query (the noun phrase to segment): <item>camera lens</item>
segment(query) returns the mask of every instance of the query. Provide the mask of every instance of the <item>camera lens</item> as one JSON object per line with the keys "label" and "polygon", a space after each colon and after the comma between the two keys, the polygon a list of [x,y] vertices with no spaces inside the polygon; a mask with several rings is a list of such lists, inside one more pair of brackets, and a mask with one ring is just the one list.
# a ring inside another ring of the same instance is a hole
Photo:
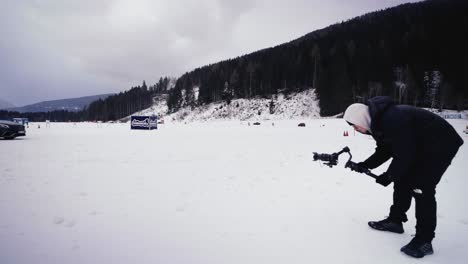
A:
{"label": "camera lens", "polygon": [[314,152],[313,154],[313,158],[315,162],[318,158],[318,154]]}

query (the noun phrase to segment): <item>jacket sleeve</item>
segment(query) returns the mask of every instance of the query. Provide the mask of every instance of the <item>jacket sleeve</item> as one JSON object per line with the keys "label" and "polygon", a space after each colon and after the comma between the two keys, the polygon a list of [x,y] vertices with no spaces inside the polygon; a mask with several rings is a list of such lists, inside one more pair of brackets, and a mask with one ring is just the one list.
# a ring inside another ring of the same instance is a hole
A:
{"label": "jacket sleeve", "polygon": [[385,145],[377,141],[377,146],[375,152],[368,158],[364,161],[364,166],[365,166],[370,169],[373,169],[378,167],[384,163],[389,159],[391,158],[391,153],[388,146]]}
{"label": "jacket sleeve", "polygon": [[411,167],[416,159],[416,134],[409,116],[394,115],[386,120],[384,132],[388,138],[390,150],[392,154],[393,159],[387,171],[393,181],[399,181],[406,177]]}

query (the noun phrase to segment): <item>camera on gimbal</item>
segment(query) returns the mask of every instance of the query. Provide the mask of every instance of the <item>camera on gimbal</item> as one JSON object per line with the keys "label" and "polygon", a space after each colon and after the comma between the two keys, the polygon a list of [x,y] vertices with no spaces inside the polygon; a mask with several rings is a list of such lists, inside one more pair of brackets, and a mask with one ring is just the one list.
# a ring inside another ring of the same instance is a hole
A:
{"label": "camera on gimbal", "polygon": [[329,154],[319,153],[313,152],[313,157],[314,161],[321,160],[319,161],[324,161],[324,164],[330,167],[330,168],[338,164],[338,156],[345,152],[349,154],[351,157],[350,150],[347,146],[340,151],[340,152]]}
{"label": "camera on gimbal", "polygon": [[365,168],[360,168],[360,166],[356,163],[352,161],[351,162],[352,156],[350,150],[348,147],[344,147],[342,150],[336,153],[329,154],[319,153],[313,152],[313,160],[315,161],[320,160],[318,161],[323,161],[325,165],[330,167],[330,168],[338,164],[338,160],[339,156],[343,153],[347,153],[349,156],[348,160],[345,165],[345,167],[357,172],[363,173],[374,178],[377,178],[377,175],[373,174],[369,169]]}
{"label": "camera on gimbal", "polygon": [[330,154],[325,154],[313,152],[313,160],[316,161],[318,160],[326,162],[324,164],[330,167],[334,166],[338,164],[338,156],[336,153]]}

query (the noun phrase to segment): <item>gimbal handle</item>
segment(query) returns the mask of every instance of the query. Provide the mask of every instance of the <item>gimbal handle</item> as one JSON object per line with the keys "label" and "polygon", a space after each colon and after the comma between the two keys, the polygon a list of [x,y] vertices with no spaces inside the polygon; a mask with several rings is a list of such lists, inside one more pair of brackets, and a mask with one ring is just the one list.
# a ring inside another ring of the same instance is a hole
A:
{"label": "gimbal handle", "polygon": [[[349,168],[353,171],[358,171],[355,168],[358,166],[357,163],[354,162],[350,160],[347,160],[349,161],[345,164],[345,168]],[[365,169],[365,170],[361,172],[377,180],[378,176],[372,173],[369,169]]]}

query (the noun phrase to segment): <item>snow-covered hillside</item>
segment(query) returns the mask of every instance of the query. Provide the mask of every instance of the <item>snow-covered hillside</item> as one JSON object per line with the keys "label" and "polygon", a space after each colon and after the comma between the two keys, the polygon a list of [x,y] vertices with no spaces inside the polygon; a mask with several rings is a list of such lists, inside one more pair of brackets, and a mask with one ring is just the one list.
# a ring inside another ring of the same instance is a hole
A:
{"label": "snow-covered hillside", "polygon": [[158,99],[154,106],[135,114],[136,115],[157,115],[171,121],[186,121],[190,122],[199,121],[228,120],[247,120],[251,121],[264,120],[281,120],[299,118],[316,118],[320,117],[319,113],[320,111],[314,90],[305,90],[307,91],[286,95],[280,94],[272,99],[265,99],[261,98],[251,99],[235,99],[229,104],[222,102],[213,103],[193,108],[189,107],[183,108],[177,112],[166,116],[167,110],[167,105],[165,101]]}
{"label": "snow-covered hillside", "polygon": [[[144,110],[137,112],[131,115],[139,115],[150,116],[155,115],[159,117],[163,117],[167,114],[168,110],[167,101],[167,95],[159,95],[153,98],[153,106],[150,107]],[[127,121],[131,118],[129,116],[123,119],[121,120],[123,121]]]}
{"label": "snow-covered hillside", "polygon": [[[163,118],[167,121],[172,122],[222,121],[236,120],[243,121],[285,120],[292,119],[299,119],[320,118],[320,112],[319,103],[314,90],[310,89],[299,93],[294,93],[287,95],[279,94],[271,99],[258,98],[248,99],[234,99],[229,105],[224,101],[196,107],[184,107],[175,113],[167,114],[168,108],[166,101],[168,95],[160,95],[154,98],[154,103],[152,107],[133,114],[134,115],[156,115]],[[460,112],[452,110],[445,110],[440,112],[436,109],[426,109],[449,119],[468,119],[468,111],[464,111]],[[130,117],[127,117],[121,121],[128,121]]]}

